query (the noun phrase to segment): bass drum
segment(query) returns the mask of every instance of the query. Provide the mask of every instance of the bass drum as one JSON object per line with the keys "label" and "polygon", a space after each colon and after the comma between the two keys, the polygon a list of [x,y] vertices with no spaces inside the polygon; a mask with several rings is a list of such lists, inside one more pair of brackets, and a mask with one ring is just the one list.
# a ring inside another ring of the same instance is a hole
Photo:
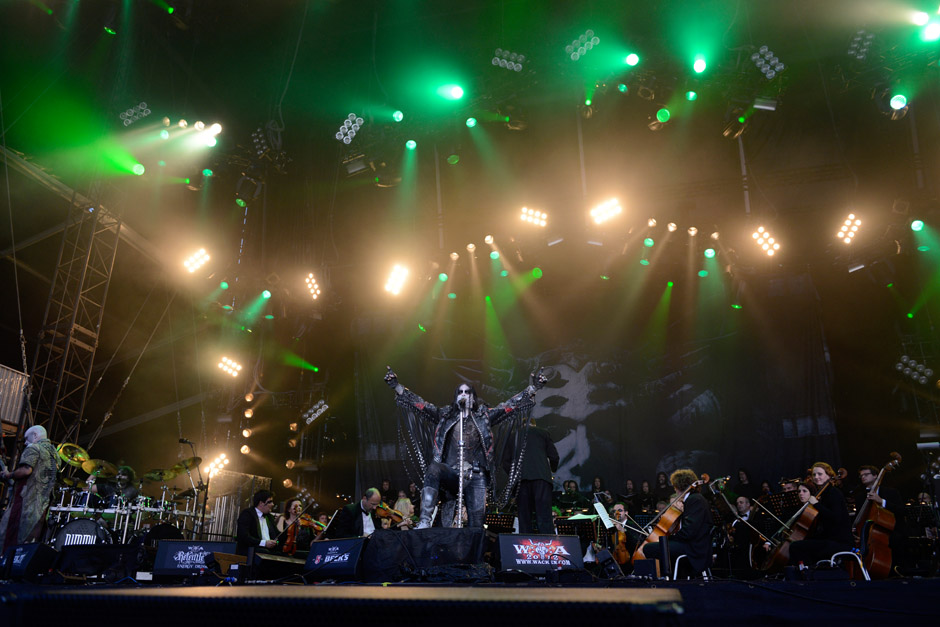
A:
{"label": "bass drum", "polygon": [[96,521],[91,519],[76,519],[65,524],[56,531],[52,540],[52,545],[57,551],[61,551],[64,547],[80,545],[111,544],[112,540],[111,534],[100,524]]}

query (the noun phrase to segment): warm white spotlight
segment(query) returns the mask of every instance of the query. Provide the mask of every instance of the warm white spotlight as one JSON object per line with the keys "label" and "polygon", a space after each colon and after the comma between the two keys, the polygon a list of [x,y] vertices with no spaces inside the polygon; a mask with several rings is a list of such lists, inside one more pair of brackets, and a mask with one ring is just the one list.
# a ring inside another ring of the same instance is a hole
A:
{"label": "warm white spotlight", "polygon": [[205,124],[201,121],[196,121],[194,124],[194,129],[197,131],[203,131],[205,128]]}
{"label": "warm white spotlight", "polygon": [[752,237],[760,248],[769,256],[773,256],[780,248],[780,246],[770,234],[762,225],[752,235]]}
{"label": "warm white spotlight", "polygon": [[285,463],[285,467],[289,469],[293,469],[296,465],[294,460],[287,460]]}
{"label": "warm white spotlight", "polygon": [[249,419],[253,417],[253,409],[251,408],[246,408],[244,411],[244,417]]}
{"label": "warm white spotlight", "polygon": [[320,294],[321,291],[314,277],[313,273],[309,273],[305,280],[308,289],[313,299],[316,300]]}
{"label": "warm white spotlight", "polygon": [[648,227],[652,228],[656,226],[658,224],[657,223],[656,219],[651,217],[647,220]]}
{"label": "warm white spotlight", "polygon": [[224,356],[223,356],[218,364],[219,369],[236,378],[242,369],[242,365]]}
{"label": "warm white spotlight", "polygon": [[250,392],[246,394],[244,398],[245,402],[252,402],[254,399],[254,393]]}
{"label": "warm white spotlight", "polygon": [[467,251],[472,253],[475,249],[476,247],[474,243],[468,243],[466,247]]}
{"label": "warm white spotlight", "polygon": [[459,253],[455,252],[450,253],[450,256],[451,260],[455,261],[459,259]]}
{"label": "warm white spotlight", "polygon": [[547,222],[547,215],[546,213],[530,209],[523,207],[521,211],[521,219],[523,220],[542,227],[546,226]]}
{"label": "warm white spotlight", "polygon": [[699,230],[695,227],[693,226],[688,228],[688,233],[690,237],[693,237],[697,235],[698,231]]}
{"label": "warm white spotlight", "polygon": [[400,265],[395,265],[385,286],[385,290],[394,295],[398,295],[400,292],[408,275],[408,269]]}
{"label": "warm white spotlight", "polygon": [[178,126],[183,129],[187,128],[188,126],[188,122],[184,119],[180,119],[178,123]]}
{"label": "warm white spotlight", "polygon": [[677,230],[677,226],[675,222],[671,222],[667,223],[667,230],[670,232],[674,232]]}
{"label": "warm white spotlight", "polygon": [[242,430],[242,433],[243,437],[248,438],[252,435],[252,431],[250,428],[246,428]]}
{"label": "warm white spotlight", "polygon": [[719,240],[720,235],[718,231],[714,231],[716,232],[712,232],[710,236],[711,239],[716,241]]}
{"label": "warm white spotlight", "polygon": [[590,215],[596,224],[600,224],[609,220],[622,212],[621,206],[616,198],[612,198],[597,206],[590,211]]}
{"label": "warm white spotlight", "polygon": [[853,214],[849,214],[839,231],[836,235],[844,244],[849,245],[852,243],[858,231],[862,221]]}
{"label": "warm white spotlight", "polygon": [[189,273],[193,273],[210,260],[209,254],[204,249],[200,249],[189,257],[182,263]]}
{"label": "warm white spotlight", "polygon": [[251,451],[250,447],[247,445],[243,445],[240,449],[241,453],[246,455],[250,453]]}
{"label": "warm white spotlight", "polygon": [[489,245],[493,244],[494,240],[493,236],[491,235],[486,235],[484,238],[484,242]]}
{"label": "warm white spotlight", "polygon": [[282,481],[282,485],[286,488],[288,488],[288,489],[293,487],[293,483],[291,479],[287,478]]}
{"label": "warm white spotlight", "polygon": [[222,131],[222,126],[218,123],[213,123],[209,128],[209,133],[214,136],[219,135]]}

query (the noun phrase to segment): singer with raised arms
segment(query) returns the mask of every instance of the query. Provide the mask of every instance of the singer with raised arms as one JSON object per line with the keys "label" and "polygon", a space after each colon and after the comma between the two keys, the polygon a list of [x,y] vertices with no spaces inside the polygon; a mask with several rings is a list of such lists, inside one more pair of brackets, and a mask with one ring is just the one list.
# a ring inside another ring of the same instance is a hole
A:
{"label": "singer with raised arms", "polygon": [[460,521],[455,519],[456,503],[462,501],[467,511],[467,527],[483,527],[487,487],[494,472],[493,450],[494,446],[492,428],[510,418],[533,407],[536,391],[544,387],[547,380],[541,369],[530,374],[530,384],[526,389],[494,407],[489,407],[479,399],[473,387],[464,383],[457,386],[452,403],[443,407],[438,407],[426,401],[400,384],[396,375],[389,366],[384,380],[396,393],[396,404],[430,422],[433,429],[433,454],[424,476],[418,530],[430,527],[440,493],[444,489],[445,499],[442,509],[442,525],[447,526],[460,526]]}

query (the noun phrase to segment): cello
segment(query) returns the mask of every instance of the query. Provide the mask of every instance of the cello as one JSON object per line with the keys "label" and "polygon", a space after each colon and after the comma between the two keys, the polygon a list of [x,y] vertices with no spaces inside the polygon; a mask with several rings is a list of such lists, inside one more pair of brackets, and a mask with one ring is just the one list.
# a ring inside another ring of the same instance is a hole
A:
{"label": "cello", "polygon": [[[790,543],[806,539],[815,523],[819,511],[807,500],[803,505],[772,537],[769,543],[771,547],[769,553],[760,566],[760,571],[779,572],[789,563],[789,551]],[[831,479],[819,491],[816,495],[817,500],[832,483]]]}
{"label": "cello", "polygon": [[[863,563],[872,578],[881,579],[886,577],[891,573],[892,553],[889,545],[890,533],[895,529],[896,521],[894,514],[876,502],[866,498],[860,507],[853,523],[853,534],[863,556]],[[890,454],[891,460],[880,471],[875,480],[868,489],[868,493],[878,495],[881,484],[885,474],[897,468],[902,458],[896,451]]]}
{"label": "cello", "polygon": [[694,482],[672,500],[668,507],[649,523],[648,527],[650,530],[646,538],[637,547],[632,556],[633,561],[648,559],[643,552],[643,548],[648,544],[657,542],[662,538],[671,535],[682,512],[676,504],[682,502],[691,491],[707,482],[701,479]]}

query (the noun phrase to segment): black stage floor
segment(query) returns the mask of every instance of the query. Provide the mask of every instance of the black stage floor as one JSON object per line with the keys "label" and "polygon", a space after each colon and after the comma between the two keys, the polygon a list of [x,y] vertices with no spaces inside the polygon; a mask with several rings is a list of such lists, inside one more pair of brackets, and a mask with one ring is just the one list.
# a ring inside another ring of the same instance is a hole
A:
{"label": "black stage floor", "polygon": [[896,579],[876,582],[834,581],[801,582],[720,580],[677,582],[608,581],[595,584],[482,584],[467,586],[436,584],[401,584],[191,586],[150,584],[63,586],[9,584],[0,586],[0,626],[54,623],[74,626],[111,623],[141,625],[202,624],[288,623],[301,620],[344,624],[389,623],[405,627],[467,625],[540,625],[775,625],[809,623],[816,625],[875,624],[938,625],[940,579]]}

